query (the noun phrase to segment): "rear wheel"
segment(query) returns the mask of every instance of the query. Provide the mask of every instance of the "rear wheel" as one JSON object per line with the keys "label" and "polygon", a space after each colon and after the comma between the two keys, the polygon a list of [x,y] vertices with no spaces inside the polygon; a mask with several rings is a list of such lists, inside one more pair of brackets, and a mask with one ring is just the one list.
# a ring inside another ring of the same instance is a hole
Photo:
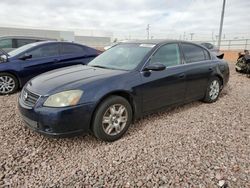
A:
{"label": "rear wheel", "polygon": [[209,82],[206,93],[205,98],[204,97],[203,101],[209,103],[215,102],[218,98],[220,93],[221,83],[220,79],[217,77],[213,77],[215,78],[212,78]]}
{"label": "rear wheel", "polygon": [[122,137],[129,127],[131,123],[132,119],[132,110],[131,106],[127,100],[122,97],[118,96],[111,96],[102,102],[99,106],[95,113],[92,126],[92,130],[94,134],[97,138],[102,140],[111,142],[117,140]]}
{"label": "rear wheel", "polygon": [[15,76],[11,75],[13,74],[5,73],[0,73],[0,95],[12,94],[16,92],[18,88],[18,81]]}

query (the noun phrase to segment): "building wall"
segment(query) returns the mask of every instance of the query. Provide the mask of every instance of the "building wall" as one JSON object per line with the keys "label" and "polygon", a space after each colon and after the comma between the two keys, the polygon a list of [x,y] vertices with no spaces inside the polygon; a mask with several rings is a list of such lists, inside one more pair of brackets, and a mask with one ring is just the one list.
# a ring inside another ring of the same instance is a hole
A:
{"label": "building wall", "polygon": [[102,48],[106,46],[110,45],[111,41],[111,38],[109,37],[103,37],[87,36],[75,36],[75,42],[89,46],[97,48]]}
{"label": "building wall", "polygon": [[60,33],[59,31],[45,30],[28,29],[14,28],[8,28],[0,27],[0,36],[27,36],[38,37],[51,38],[59,40],[60,38]]}
{"label": "building wall", "polygon": [[91,35],[92,34],[91,36],[75,36],[75,32],[73,31],[63,31],[35,29],[14,28],[6,27],[0,27],[0,37],[5,36],[23,36],[38,37],[42,37],[47,38],[56,39],[60,41],[66,41],[75,42],[93,47],[102,48],[110,44],[111,40],[111,37],[103,36],[94,36],[92,31]]}

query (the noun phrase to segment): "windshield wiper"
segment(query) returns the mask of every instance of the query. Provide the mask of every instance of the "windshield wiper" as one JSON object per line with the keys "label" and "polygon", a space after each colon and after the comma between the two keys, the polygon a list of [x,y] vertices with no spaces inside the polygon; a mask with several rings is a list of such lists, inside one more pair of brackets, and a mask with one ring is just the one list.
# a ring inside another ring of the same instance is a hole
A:
{"label": "windshield wiper", "polygon": [[129,71],[125,69],[121,69],[115,68],[107,67],[99,65],[90,65],[88,66],[100,68],[114,70],[116,70]]}
{"label": "windshield wiper", "polygon": [[90,65],[92,67],[94,67],[106,69],[111,69],[111,68],[99,65],[92,65],[94,66]]}

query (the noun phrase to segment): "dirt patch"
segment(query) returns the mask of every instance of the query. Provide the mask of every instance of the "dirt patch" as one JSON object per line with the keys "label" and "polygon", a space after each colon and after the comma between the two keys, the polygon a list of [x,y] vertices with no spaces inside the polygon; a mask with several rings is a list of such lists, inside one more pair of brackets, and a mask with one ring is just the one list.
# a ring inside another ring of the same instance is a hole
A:
{"label": "dirt patch", "polygon": [[243,52],[241,51],[230,51],[224,50],[226,51],[220,51],[225,54],[224,57],[224,59],[230,62],[236,63],[236,60],[237,62],[239,52]]}

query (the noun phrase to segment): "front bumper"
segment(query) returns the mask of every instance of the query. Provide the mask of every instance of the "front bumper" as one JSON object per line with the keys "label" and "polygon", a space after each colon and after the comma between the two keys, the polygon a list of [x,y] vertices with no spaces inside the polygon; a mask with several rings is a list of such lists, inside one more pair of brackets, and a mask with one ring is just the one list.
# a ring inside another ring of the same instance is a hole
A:
{"label": "front bumper", "polygon": [[44,135],[55,137],[69,137],[78,135],[86,133],[86,134],[90,132],[91,117],[94,110],[94,104],[84,104],[71,107],[61,108],[50,108],[37,105],[33,108],[30,108],[24,105],[22,101],[19,97],[19,109],[21,116],[23,120],[29,128]]}

